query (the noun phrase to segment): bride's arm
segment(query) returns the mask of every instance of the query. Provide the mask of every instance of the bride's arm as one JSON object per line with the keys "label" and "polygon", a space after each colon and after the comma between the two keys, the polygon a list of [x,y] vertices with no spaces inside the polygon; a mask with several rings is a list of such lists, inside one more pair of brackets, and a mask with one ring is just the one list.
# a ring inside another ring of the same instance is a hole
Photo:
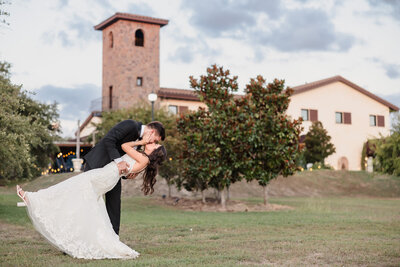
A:
{"label": "bride's arm", "polygon": [[145,145],[145,141],[143,140],[139,140],[141,141],[137,141],[127,142],[125,143],[121,146],[124,152],[134,159],[136,162],[132,168],[131,171],[132,172],[136,171],[141,170],[146,167],[149,161],[148,157],[137,151],[134,147],[137,146],[141,145]]}

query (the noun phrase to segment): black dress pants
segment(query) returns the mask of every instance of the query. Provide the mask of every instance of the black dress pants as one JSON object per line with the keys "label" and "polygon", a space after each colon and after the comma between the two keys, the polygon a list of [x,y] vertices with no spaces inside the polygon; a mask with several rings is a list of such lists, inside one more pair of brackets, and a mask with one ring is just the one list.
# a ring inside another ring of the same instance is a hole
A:
{"label": "black dress pants", "polygon": [[[119,180],[115,187],[111,190],[105,194],[106,206],[107,212],[114,230],[117,235],[119,235],[120,222],[121,206],[121,179],[119,179]],[[86,163],[84,169],[85,172],[92,169],[89,165],[89,164]]]}

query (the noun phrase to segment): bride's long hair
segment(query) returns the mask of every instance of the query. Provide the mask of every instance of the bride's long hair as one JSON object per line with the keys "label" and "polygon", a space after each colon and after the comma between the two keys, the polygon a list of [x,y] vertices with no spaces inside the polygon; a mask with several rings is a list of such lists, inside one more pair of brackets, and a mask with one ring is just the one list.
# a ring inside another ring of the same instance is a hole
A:
{"label": "bride's long hair", "polygon": [[158,172],[158,168],[166,158],[167,154],[165,147],[161,145],[161,146],[156,149],[149,155],[148,154],[149,162],[149,163],[147,167],[143,176],[143,182],[141,190],[142,190],[145,195],[152,194],[154,191],[153,185],[154,186],[156,182],[156,178],[155,178]]}

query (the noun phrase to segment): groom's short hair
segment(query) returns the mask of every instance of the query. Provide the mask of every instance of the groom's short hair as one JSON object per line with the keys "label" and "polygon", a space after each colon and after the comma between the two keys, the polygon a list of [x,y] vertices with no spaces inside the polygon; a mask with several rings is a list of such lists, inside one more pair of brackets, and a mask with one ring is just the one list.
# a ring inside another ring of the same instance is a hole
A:
{"label": "groom's short hair", "polygon": [[164,127],[162,123],[158,121],[155,121],[148,123],[146,126],[152,129],[156,130],[161,138],[162,141],[164,141],[165,137],[165,131]]}

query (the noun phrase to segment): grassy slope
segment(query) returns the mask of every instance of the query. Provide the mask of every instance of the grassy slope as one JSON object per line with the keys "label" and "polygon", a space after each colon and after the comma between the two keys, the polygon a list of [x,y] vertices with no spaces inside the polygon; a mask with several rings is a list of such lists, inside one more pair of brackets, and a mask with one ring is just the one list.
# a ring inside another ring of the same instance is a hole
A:
{"label": "grassy slope", "polygon": [[[300,174],[296,179],[302,179],[300,184],[285,192],[281,192],[283,185],[271,185],[270,192],[292,195],[292,197],[272,197],[270,202],[296,207],[292,210],[262,213],[256,212],[223,213],[201,212],[186,212],[170,208],[159,207],[146,198],[126,196],[123,201],[121,240],[142,253],[139,259],[132,261],[113,261],[107,260],[95,261],[77,260],[64,255],[50,246],[36,233],[31,225],[24,209],[15,207],[15,203],[18,199],[14,194],[13,189],[1,188],[0,193],[0,265],[50,266],[61,265],[68,266],[76,264],[91,266],[133,266],[165,266],[169,265],[184,266],[190,265],[205,266],[233,266],[238,264],[257,265],[329,265],[340,266],[345,265],[396,266],[400,260],[400,201],[398,193],[400,178],[380,176],[374,178],[362,173],[345,173],[316,172]],[[38,179],[25,187],[33,189],[53,183],[49,179],[64,179],[65,175]],[[256,188],[247,188],[246,200],[259,203],[263,199],[252,196]],[[325,194],[327,188],[340,188]],[[303,197],[302,194],[318,196],[319,197]],[[330,177],[333,175],[345,175],[345,177]],[[356,181],[361,181],[364,185],[359,185]],[[360,196],[360,188],[364,190]],[[281,182],[291,181],[287,179]]]}

